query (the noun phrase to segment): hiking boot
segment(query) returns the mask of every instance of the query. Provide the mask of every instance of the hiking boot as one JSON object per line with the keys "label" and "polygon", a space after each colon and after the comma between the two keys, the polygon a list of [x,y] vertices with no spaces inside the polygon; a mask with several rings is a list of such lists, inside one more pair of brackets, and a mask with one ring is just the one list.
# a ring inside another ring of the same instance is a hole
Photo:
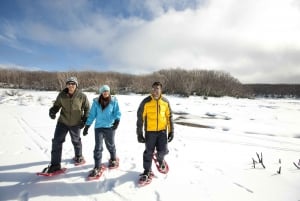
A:
{"label": "hiking boot", "polygon": [[165,171],[166,167],[166,165],[164,161],[160,161],[162,162],[159,161],[159,169],[162,171]]}
{"label": "hiking boot", "polygon": [[98,176],[101,172],[102,171],[102,167],[97,167],[99,168],[96,167],[90,172],[89,177],[94,177]]}
{"label": "hiking boot", "polygon": [[58,165],[49,165],[48,167],[44,168],[43,173],[52,173],[57,171],[61,169],[61,165],[60,164]]}
{"label": "hiking boot", "polygon": [[140,181],[143,181],[141,182],[149,180],[150,179],[154,176],[153,172],[151,170],[149,171],[150,170],[145,170],[144,173],[140,174]]}
{"label": "hiking boot", "polygon": [[84,157],[82,156],[75,156],[73,159],[76,164],[81,164],[85,162]]}
{"label": "hiking boot", "polygon": [[109,162],[108,167],[112,169],[115,168],[117,168],[119,165],[119,160],[118,159],[112,160],[114,159],[110,159]]}

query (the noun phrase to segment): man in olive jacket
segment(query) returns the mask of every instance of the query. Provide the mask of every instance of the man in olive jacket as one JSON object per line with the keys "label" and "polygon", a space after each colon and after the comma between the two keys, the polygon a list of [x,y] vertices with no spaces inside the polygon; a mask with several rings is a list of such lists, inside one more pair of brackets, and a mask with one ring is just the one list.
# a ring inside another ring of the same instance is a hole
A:
{"label": "man in olive jacket", "polygon": [[89,102],[86,95],[78,89],[78,82],[76,77],[71,77],[66,80],[66,88],[59,93],[53,105],[49,111],[49,115],[51,119],[56,119],[56,114],[60,109],[60,115],[58,119],[53,139],[52,140],[51,163],[48,167],[43,170],[43,172],[48,173],[52,173],[56,171],[61,169],[62,147],[68,132],[70,133],[72,143],[74,147],[75,156],[74,160],[76,164],[80,164],[84,163],[84,159],[82,155],[82,145],[80,135],[80,130],[84,127],[90,108]]}

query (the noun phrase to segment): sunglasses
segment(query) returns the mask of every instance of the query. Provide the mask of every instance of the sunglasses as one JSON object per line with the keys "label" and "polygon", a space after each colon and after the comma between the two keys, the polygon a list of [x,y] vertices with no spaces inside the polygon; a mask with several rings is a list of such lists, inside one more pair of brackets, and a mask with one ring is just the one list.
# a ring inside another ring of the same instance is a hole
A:
{"label": "sunglasses", "polygon": [[76,83],[74,82],[68,82],[67,85],[76,85]]}

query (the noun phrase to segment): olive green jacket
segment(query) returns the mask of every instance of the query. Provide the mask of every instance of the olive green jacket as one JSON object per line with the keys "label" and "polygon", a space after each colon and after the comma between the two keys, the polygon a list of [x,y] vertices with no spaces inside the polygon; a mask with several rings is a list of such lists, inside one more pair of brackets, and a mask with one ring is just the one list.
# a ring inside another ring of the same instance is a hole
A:
{"label": "olive green jacket", "polygon": [[89,111],[90,109],[90,105],[86,95],[77,89],[75,91],[71,98],[68,93],[68,89],[67,88],[65,89],[59,93],[54,103],[53,107],[50,108],[50,111],[57,113],[60,109],[60,115],[58,119],[58,122],[60,122],[68,126],[75,126],[79,125],[84,124],[88,116]]}

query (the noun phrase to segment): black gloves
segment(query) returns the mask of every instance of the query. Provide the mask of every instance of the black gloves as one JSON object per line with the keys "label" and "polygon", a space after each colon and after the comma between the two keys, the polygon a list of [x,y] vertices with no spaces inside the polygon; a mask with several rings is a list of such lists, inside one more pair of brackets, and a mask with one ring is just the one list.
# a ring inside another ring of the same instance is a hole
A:
{"label": "black gloves", "polygon": [[83,134],[85,137],[88,133],[88,130],[90,126],[91,125],[85,125],[83,132]]}
{"label": "black gloves", "polygon": [[174,132],[172,130],[168,135],[168,142],[171,142],[173,140],[174,136]]}
{"label": "black gloves", "polygon": [[82,117],[81,120],[80,129],[84,128],[87,118],[88,117]]}
{"label": "black gloves", "polygon": [[49,115],[51,119],[55,119],[56,117],[56,112],[54,108],[55,107],[51,107],[49,110]]}
{"label": "black gloves", "polygon": [[142,129],[137,128],[137,139],[139,143],[145,143],[145,138],[144,138]]}
{"label": "black gloves", "polygon": [[116,130],[118,127],[120,120],[116,119],[114,122],[112,127],[110,127],[114,130]]}
{"label": "black gloves", "polygon": [[139,143],[145,143],[145,139],[143,135],[143,134],[139,135],[137,137]]}
{"label": "black gloves", "polygon": [[[144,137],[142,129],[137,128],[137,139],[139,143],[145,143],[145,137]],[[169,132],[167,139],[169,143],[170,142],[173,140],[174,136],[174,132],[173,131]]]}

